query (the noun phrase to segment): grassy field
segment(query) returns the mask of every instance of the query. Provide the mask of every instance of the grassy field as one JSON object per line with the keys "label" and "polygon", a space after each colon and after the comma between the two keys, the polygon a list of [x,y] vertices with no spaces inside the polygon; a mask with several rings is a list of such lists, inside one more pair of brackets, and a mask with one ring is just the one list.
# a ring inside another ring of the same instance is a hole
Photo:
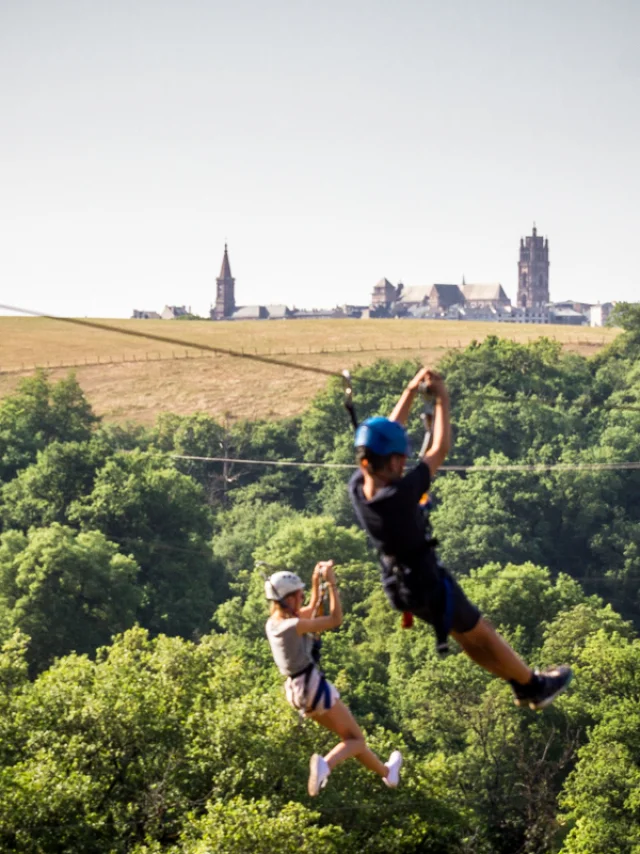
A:
{"label": "grassy field", "polygon": [[283,417],[300,412],[326,380],[322,375],[230,357],[205,353],[183,343],[202,344],[260,354],[335,371],[384,358],[415,358],[434,364],[448,349],[461,347],[492,334],[524,343],[544,335],[557,340],[567,349],[590,356],[615,337],[617,330],[595,328],[414,320],[331,320],[216,322],[137,321],[133,320],[97,321],[126,330],[145,332],[172,338],[177,343],[163,343],[42,318],[0,317],[0,398],[14,391],[21,378],[40,366],[48,369],[52,378],[64,377],[72,367],[95,411],[108,420],[153,423],[160,412],[190,413],[203,410],[217,416],[227,413],[240,417]]}

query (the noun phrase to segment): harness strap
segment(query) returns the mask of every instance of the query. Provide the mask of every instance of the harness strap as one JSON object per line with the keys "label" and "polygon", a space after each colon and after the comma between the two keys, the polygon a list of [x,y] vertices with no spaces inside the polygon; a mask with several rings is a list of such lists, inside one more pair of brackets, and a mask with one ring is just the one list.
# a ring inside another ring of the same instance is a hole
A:
{"label": "harness strap", "polygon": [[[440,656],[446,655],[449,651],[448,637],[451,630],[453,619],[454,602],[452,581],[448,575],[444,574],[440,580],[444,600],[442,613],[437,621],[432,615],[434,629],[436,636],[436,650]],[[393,578],[401,579],[405,571],[404,566],[394,557],[386,554],[379,550],[378,555],[384,570],[387,574],[387,579]],[[410,628],[413,622],[413,613],[395,605],[403,614],[402,628]],[[383,576],[383,586],[385,586],[385,580]]]}
{"label": "harness strap", "polygon": [[446,655],[449,651],[448,637],[451,630],[453,618],[453,592],[451,580],[446,574],[442,579],[442,583],[444,592],[444,612],[443,617],[436,629],[436,636],[437,640],[436,647],[437,652],[442,656]]}
{"label": "harness strap", "polygon": [[[329,709],[331,704],[331,695],[328,681],[323,673],[318,670],[319,678],[319,683],[312,702],[310,706],[307,710],[313,712],[322,698],[324,697],[325,708]],[[304,675],[305,679],[305,697],[311,675],[316,667],[315,663],[311,663],[302,670],[288,677],[293,680]],[[300,708],[300,714],[303,714],[303,710]]]}
{"label": "harness strap", "polygon": [[308,664],[305,668],[298,672],[289,676],[289,678],[293,680],[305,674],[306,680],[307,683],[315,664],[313,662]]}
{"label": "harness strap", "polygon": [[[318,670],[319,678],[318,686],[311,704],[308,711],[315,711],[320,699],[324,696],[325,707],[328,709],[331,703],[331,697],[329,684],[324,674]],[[302,670],[297,673],[291,675],[289,679],[294,680],[304,675],[305,679],[305,696],[308,687],[311,675],[316,667],[315,663],[311,663]],[[301,708],[300,713],[304,711]]]}
{"label": "harness strap", "polygon": [[325,708],[329,710],[331,699],[329,685],[327,680],[324,674],[320,673],[320,680],[313,702],[312,702],[310,711],[314,711],[320,700],[324,693]]}

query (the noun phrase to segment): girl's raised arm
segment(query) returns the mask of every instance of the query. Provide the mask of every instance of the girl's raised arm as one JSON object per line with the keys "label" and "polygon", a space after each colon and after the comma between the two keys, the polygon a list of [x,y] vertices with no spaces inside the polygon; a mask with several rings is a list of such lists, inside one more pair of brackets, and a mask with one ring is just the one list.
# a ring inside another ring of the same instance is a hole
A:
{"label": "girl's raised arm", "polygon": [[342,620],[342,609],[333,566],[333,560],[316,566],[323,567],[324,576],[329,588],[329,601],[330,613],[325,616],[306,616],[301,609],[297,625],[297,634],[317,633],[340,627]]}
{"label": "girl's raised arm", "polygon": [[316,614],[320,603],[320,584],[323,574],[326,562],[318,562],[314,569],[312,577],[312,583],[311,596],[308,605],[301,607],[299,613],[300,618],[310,618]]}

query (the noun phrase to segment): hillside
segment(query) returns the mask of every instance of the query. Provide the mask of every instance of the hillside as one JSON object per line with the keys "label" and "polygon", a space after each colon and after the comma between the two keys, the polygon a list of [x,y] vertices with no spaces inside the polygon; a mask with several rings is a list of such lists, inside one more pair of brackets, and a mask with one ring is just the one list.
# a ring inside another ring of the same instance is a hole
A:
{"label": "hillside", "polygon": [[[323,376],[224,356],[217,356],[178,344],[171,345],[41,318],[0,317],[0,399],[14,390],[21,377],[33,372],[36,366],[48,368],[53,379],[61,377],[72,367],[95,412],[109,420],[151,423],[162,410],[186,414],[202,410],[218,416],[227,412],[239,417],[282,417],[300,413],[324,382]],[[315,320],[268,322],[183,322],[116,320],[103,322],[113,326],[226,348],[274,356],[335,371],[384,358],[399,359],[416,357],[424,361],[437,361],[445,352],[494,335],[525,343],[543,335],[562,342],[565,349],[587,355],[595,353],[618,334],[618,330],[590,328],[445,321],[353,320]]]}

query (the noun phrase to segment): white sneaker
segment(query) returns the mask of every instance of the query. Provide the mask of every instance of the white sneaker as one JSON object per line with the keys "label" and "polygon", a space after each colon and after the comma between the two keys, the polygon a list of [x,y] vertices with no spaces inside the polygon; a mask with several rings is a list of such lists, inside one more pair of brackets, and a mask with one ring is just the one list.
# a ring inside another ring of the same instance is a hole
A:
{"label": "white sneaker", "polygon": [[310,796],[317,796],[322,788],[326,785],[330,772],[330,768],[324,757],[317,754],[313,754],[310,760],[310,771],[308,783],[308,792]]}
{"label": "white sneaker", "polygon": [[396,788],[399,782],[400,772],[403,762],[403,758],[401,752],[396,750],[392,752],[388,761],[385,765],[389,770],[387,776],[383,778],[383,782],[390,788]]}

